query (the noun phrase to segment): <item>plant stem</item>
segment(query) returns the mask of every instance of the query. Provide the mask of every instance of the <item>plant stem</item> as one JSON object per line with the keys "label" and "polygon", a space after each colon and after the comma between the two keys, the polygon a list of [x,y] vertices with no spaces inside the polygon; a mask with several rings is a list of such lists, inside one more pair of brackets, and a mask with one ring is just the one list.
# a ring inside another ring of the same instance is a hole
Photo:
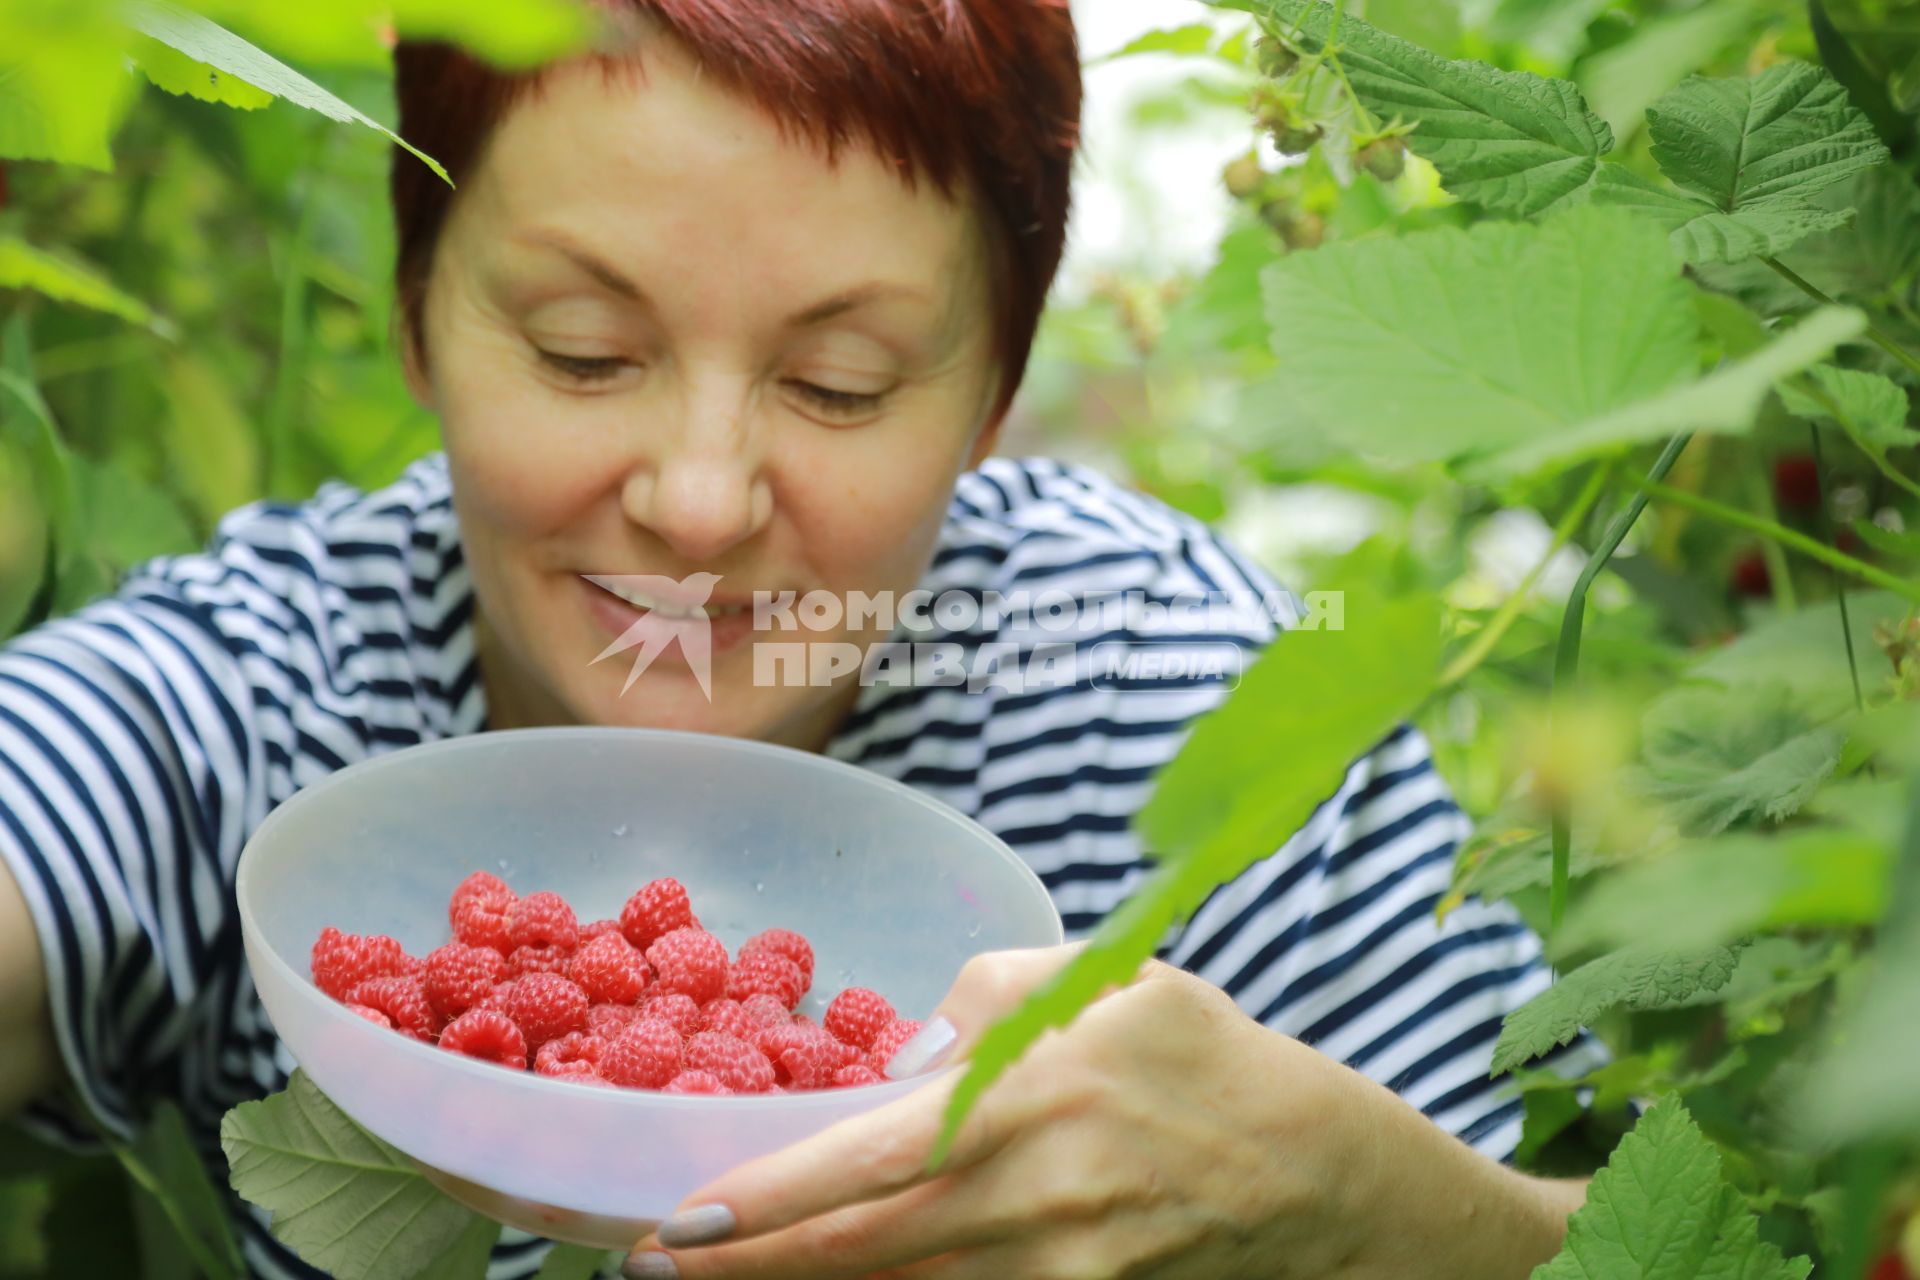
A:
{"label": "plant stem", "polygon": [[[1772,540],[1763,540],[1759,551],[1768,573],[1770,589],[1777,609],[1784,615],[1797,611],[1797,600],[1792,580],[1791,567],[1782,548]],[[1778,517],[1766,476],[1758,459],[1750,455],[1745,461],[1752,503],[1769,522],[1777,523]]]}
{"label": "plant stem", "polygon": [[1533,586],[1595,505],[1612,473],[1611,466],[1597,466],[1553,532],[1551,544],[1470,645],[1441,674],[1439,684],[1444,687],[1458,683],[1482,663],[1518,617]]}
{"label": "plant stem", "polygon": [[1795,531],[1740,510],[1685,491],[1667,487],[1650,479],[1640,482],[1643,492],[1729,524],[1777,541],[1789,548],[1916,603],[1920,603],[1920,583],[1910,582],[1822,544]]}
{"label": "plant stem", "polygon": [[[1671,438],[1627,507],[1608,525],[1569,595],[1560,630],[1549,700],[1549,733],[1557,705],[1571,687],[1578,668],[1586,598],[1593,581],[1647,506],[1648,496],[1645,486],[1663,479],[1693,436],[1690,431]],[[1563,800],[1555,808],[1551,824],[1550,928],[1557,929],[1564,915],[1570,877],[1571,816]]]}
{"label": "plant stem", "polygon": [[[1857,710],[1864,710],[1864,701],[1852,636],[1849,607],[1845,592],[1845,581],[1835,569],[1835,594],[1854,697]],[[1820,496],[1815,508],[1820,531],[1829,543],[1834,541],[1834,528],[1824,500],[1826,475],[1818,427],[1809,421],[1808,427],[1811,449],[1816,471],[1816,489]]]}
{"label": "plant stem", "polygon": [[[1920,374],[1920,358],[1909,352],[1869,318],[1867,325],[1868,334],[1872,341],[1914,373]],[[1839,305],[1835,300],[1773,257],[1769,256],[1761,259],[1767,266],[1810,297],[1826,305]]]}

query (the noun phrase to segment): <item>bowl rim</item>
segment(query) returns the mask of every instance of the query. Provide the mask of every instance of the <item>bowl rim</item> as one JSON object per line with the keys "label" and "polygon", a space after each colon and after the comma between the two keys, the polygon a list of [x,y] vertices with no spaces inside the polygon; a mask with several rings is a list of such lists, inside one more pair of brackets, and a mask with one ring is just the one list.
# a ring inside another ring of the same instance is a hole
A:
{"label": "bowl rim", "polygon": [[[598,738],[625,741],[641,738],[672,744],[700,738],[699,748],[756,753],[826,770],[910,799],[938,820],[974,828],[996,854],[1014,866],[1051,907],[1055,946],[1064,942],[1064,926],[1052,896],[1036,872],[1001,837],[959,810],[896,780],[851,763],[786,745],[695,731],[604,726],[555,726],[538,728],[489,730],[395,749],[358,761],[302,788],[275,807],[247,838],[237,863],[234,890],[249,971],[257,950],[285,988],[299,992],[293,998],[319,1002],[348,1035],[366,1035],[368,1045],[386,1045],[399,1052],[425,1054],[445,1068],[508,1086],[567,1091],[569,1096],[596,1095],[611,1105],[636,1109],[722,1107],[737,1112],[744,1108],[843,1108],[847,1090],[831,1089],[772,1094],[703,1095],[602,1087],[511,1069],[455,1053],[372,1024],[322,992],[264,938],[255,918],[248,888],[254,849],[303,803],[404,756],[413,761],[426,754],[445,754],[494,745],[509,737],[520,741]],[[888,1095],[878,1105],[959,1071],[965,1061],[956,1061],[932,1072],[861,1087]]]}

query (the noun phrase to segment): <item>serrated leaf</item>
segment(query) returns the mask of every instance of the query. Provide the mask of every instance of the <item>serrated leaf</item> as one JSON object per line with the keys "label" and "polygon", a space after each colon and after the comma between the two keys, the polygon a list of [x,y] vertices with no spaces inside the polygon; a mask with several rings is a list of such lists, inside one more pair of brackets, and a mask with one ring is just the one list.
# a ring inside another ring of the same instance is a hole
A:
{"label": "serrated leaf", "polygon": [[471,1221],[449,1247],[422,1269],[414,1273],[408,1280],[486,1280],[491,1254],[501,1230],[500,1224],[478,1215],[470,1215]]}
{"label": "serrated leaf", "polygon": [[[1437,168],[1446,190],[1461,200],[1517,216],[1537,215],[1578,198],[1613,143],[1612,130],[1590,111],[1574,84],[1468,61],[1450,61],[1344,14],[1337,28],[1341,65],[1361,102],[1376,115],[1417,124],[1406,145]],[[1270,26],[1311,52],[1325,47],[1335,22],[1335,6],[1320,0],[1257,0],[1250,6]]]}
{"label": "serrated leaf", "polygon": [[962,1121],[982,1093],[1050,1027],[1064,1026],[1111,985],[1130,982],[1176,924],[1191,915],[1214,889],[1280,848],[1337,788],[1354,762],[1422,701],[1436,680],[1440,646],[1438,601],[1426,596],[1388,601],[1369,590],[1346,592],[1343,630],[1299,630],[1282,635],[1248,670],[1240,686],[1223,705],[1200,720],[1177,757],[1162,771],[1136,822],[1143,844],[1162,865],[1106,919],[1074,960],[983,1035],[949,1101],[944,1126],[929,1163],[938,1167]]}
{"label": "serrated leaf", "polygon": [[1795,703],[1789,686],[1776,682],[1734,690],[1713,686],[1683,686],[1660,697],[1648,710],[1643,725],[1643,768],[1636,776],[1642,790],[1668,804],[1684,833],[1712,836],[1743,817],[1778,821],[1794,814],[1813,794],[1838,763],[1846,734],[1837,725],[1821,724]]}
{"label": "serrated leaf", "polygon": [[1836,412],[1844,417],[1851,432],[1879,448],[1896,448],[1920,444],[1920,437],[1907,424],[1910,407],[1906,390],[1882,374],[1821,364],[1810,368],[1806,374],[1820,394],[1819,398],[1789,383],[1781,387],[1781,398],[1789,413],[1818,420],[1836,421]]}
{"label": "serrated leaf", "polygon": [[114,167],[109,143],[138,85],[124,67],[125,30],[100,0],[66,0],[62,3],[0,5],[0,159],[43,160],[108,172]]}
{"label": "serrated leaf", "polygon": [[1618,211],[1581,206],[1535,224],[1486,222],[1467,230],[1446,228],[1385,240],[1343,243],[1285,257],[1263,274],[1272,344],[1281,361],[1275,377],[1317,427],[1345,446],[1404,459],[1450,459],[1495,452],[1557,435],[1577,424],[1672,388],[1693,370],[1697,323],[1688,288],[1660,231]]}
{"label": "serrated leaf", "polygon": [[[1816,716],[1837,715],[1853,706],[1848,654],[1836,603],[1830,600],[1804,606],[1792,613],[1770,617],[1693,665],[1688,675],[1736,690],[1771,681],[1783,682],[1793,689],[1797,703]],[[1846,598],[1852,621],[1853,659],[1866,680],[1873,671],[1887,672],[1886,658],[1875,647],[1872,637],[1876,626],[1906,617],[1912,606],[1888,591],[1850,592]]]}
{"label": "serrated leaf", "polygon": [[1484,477],[1518,474],[1553,465],[1561,465],[1612,448],[1664,438],[1682,431],[1736,433],[1751,430],[1770,390],[1782,379],[1801,371],[1865,329],[1865,315],[1847,307],[1822,307],[1757,351],[1737,360],[1724,362],[1709,374],[1598,417],[1476,461],[1469,473]]}
{"label": "serrated leaf", "polygon": [[1752,77],[1691,77],[1648,110],[1654,156],[1666,177],[1726,212],[1788,199],[1803,199],[1889,158],[1866,118],[1848,102],[1844,88],[1821,67],[1801,62],[1781,62]]}
{"label": "serrated leaf", "polygon": [[1766,16],[1764,6],[1753,0],[1717,0],[1684,11],[1649,14],[1634,24],[1625,38],[1591,54],[1580,63],[1575,76],[1593,111],[1624,139],[1641,127],[1647,108],[1691,73],[1716,61],[1717,55],[1745,37]]}
{"label": "serrated leaf", "polygon": [[141,301],[115,286],[93,267],[34,247],[18,237],[0,235],[0,289],[31,289],[57,301],[92,308],[147,327],[164,336],[173,336],[173,326]]}
{"label": "serrated leaf", "polygon": [[1672,853],[1594,881],[1554,935],[1549,949],[1558,957],[1576,956],[1592,948],[1642,945],[1676,950],[1722,944],[1760,931],[1799,926],[1853,927],[1873,924],[1885,908],[1891,854],[1885,842],[1869,832],[1844,828],[1810,827],[1765,834],[1743,831],[1685,844]]}
{"label": "serrated leaf", "polygon": [[126,12],[128,22],[139,31],[189,57],[280,98],[342,122],[359,124],[374,130],[423,161],[439,177],[453,185],[442,166],[396,134],[308,78],[210,20],[164,0],[131,0]]}
{"label": "serrated leaf", "polygon": [[1810,203],[1788,200],[1753,206],[1733,214],[1720,211],[1702,199],[1664,187],[1619,165],[1604,165],[1590,190],[1594,202],[1624,208],[1666,227],[1674,249],[1688,264],[1741,262],[1760,257],[1778,255],[1810,235],[1850,225],[1854,216],[1852,209],[1826,209]]}
{"label": "serrated leaf", "polygon": [[354,1124],[300,1071],[295,1071],[285,1091],[232,1109],[222,1121],[221,1136],[236,1193],[272,1212],[271,1232],[305,1261],[343,1280],[386,1280],[419,1272],[473,1229],[474,1214],[442,1194],[402,1154]]}
{"label": "serrated leaf", "polygon": [[1717,946],[1698,950],[1668,951],[1633,948],[1602,956],[1560,977],[1551,987],[1505,1017],[1489,1074],[1496,1077],[1573,1040],[1580,1030],[1611,1009],[1647,1010],[1676,1007],[1704,992],[1715,991],[1726,984],[1735,970],[1736,950]]}
{"label": "serrated leaf", "polygon": [[1677,1097],[1668,1096],[1651,1108],[1619,1145],[1591,1185],[1586,1203],[1572,1215],[1562,1252],[1533,1271],[1532,1280],[1805,1280],[1812,1267],[1806,1258],[1787,1259],[1758,1236],[1757,1221],[1738,1192],[1723,1179],[1719,1153],[1696,1126]]}
{"label": "serrated leaf", "polygon": [[198,61],[157,40],[142,37],[133,53],[134,60],[151,83],[167,92],[244,110],[258,109],[275,101],[272,94]]}

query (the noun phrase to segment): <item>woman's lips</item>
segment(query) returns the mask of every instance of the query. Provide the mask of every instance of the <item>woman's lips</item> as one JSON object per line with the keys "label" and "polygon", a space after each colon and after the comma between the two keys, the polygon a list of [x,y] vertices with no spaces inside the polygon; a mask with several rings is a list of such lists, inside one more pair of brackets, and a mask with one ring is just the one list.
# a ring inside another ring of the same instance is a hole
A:
{"label": "woman's lips", "polygon": [[[704,620],[693,617],[670,617],[650,610],[644,611],[584,577],[577,577],[578,590],[582,592],[585,609],[610,641],[628,636],[638,623],[643,629],[631,637],[634,649],[656,637],[675,638],[701,627],[706,628],[711,653],[718,655],[743,644],[752,634],[754,621],[752,606],[728,607],[722,602],[710,602],[708,608],[714,611]],[[668,644],[654,661],[666,659],[685,666],[685,657],[677,644]]]}

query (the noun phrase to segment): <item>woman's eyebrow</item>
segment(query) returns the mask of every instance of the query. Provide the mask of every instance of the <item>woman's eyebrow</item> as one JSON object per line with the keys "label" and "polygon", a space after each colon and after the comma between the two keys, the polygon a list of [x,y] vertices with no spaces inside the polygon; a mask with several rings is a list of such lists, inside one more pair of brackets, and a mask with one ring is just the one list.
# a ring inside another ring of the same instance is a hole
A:
{"label": "woman's eyebrow", "polygon": [[[647,304],[649,300],[642,289],[604,260],[574,243],[565,235],[543,229],[533,229],[515,233],[509,238],[556,251],[615,295],[640,304]],[[925,290],[904,283],[873,281],[835,295],[795,313],[785,321],[785,328],[797,329],[819,324],[871,302],[891,298],[928,302],[933,301]]]}

